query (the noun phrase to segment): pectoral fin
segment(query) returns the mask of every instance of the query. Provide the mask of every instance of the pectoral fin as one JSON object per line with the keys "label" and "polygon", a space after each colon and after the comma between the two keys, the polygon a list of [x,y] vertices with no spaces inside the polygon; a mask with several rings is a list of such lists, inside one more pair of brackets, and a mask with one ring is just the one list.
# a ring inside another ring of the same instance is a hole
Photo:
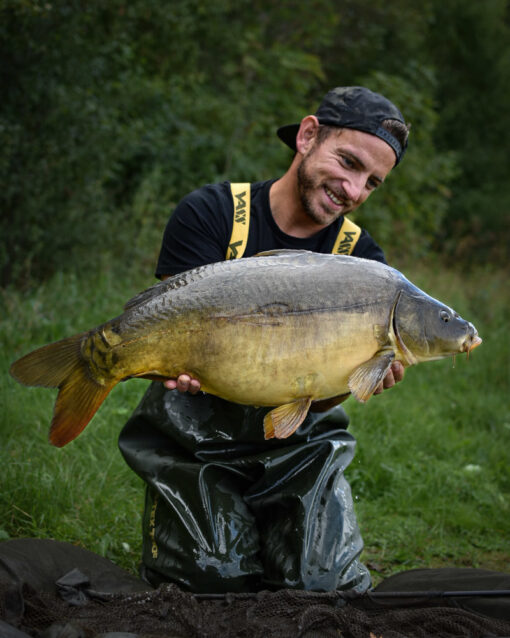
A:
{"label": "pectoral fin", "polygon": [[286,438],[293,434],[301,424],[306,417],[311,404],[311,397],[306,397],[298,400],[291,403],[282,405],[274,409],[267,414],[264,419],[264,433],[265,439],[276,438]]}
{"label": "pectoral fin", "polygon": [[351,375],[348,381],[348,386],[354,396],[359,402],[364,403],[370,398],[377,387],[383,380],[395,357],[394,351],[388,350],[384,350],[377,353],[370,359],[358,367]]}

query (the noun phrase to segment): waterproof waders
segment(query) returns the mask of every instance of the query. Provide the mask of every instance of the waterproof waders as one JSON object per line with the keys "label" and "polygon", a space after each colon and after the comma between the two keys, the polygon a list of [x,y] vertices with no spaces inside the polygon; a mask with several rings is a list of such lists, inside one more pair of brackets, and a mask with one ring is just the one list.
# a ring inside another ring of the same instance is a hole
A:
{"label": "waterproof waders", "polygon": [[270,408],[256,408],[229,403],[212,395],[185,395],[165,389],[161,382],[152,384],[120,435],[119,446],[128,464],[147,484],[145,511],[143,521],[143,555],[142,576],[155,587],[162,582],[173,582],[194,592],[240,592],[264,589],[292,588],[321,591],[352,589],[363,593],[370,585],[369,572],[358,560],[363,545],[353,509],[351,490],[343,474],[354,455],[355,440],[346,430],[348,417],[340,406],[321,414],[310,413],[297,432],[287,439],[265,441],[263,435],[263,418]]}

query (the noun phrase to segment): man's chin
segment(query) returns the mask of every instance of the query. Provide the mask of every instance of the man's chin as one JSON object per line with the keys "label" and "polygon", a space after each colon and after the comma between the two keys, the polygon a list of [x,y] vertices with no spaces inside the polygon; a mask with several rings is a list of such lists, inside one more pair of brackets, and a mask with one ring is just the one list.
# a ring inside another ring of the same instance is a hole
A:
{"label": "man's chin", "polygon": [[319,212],[315,211],[308,211],[309,217],[318,225],[322,227],[330,225],[332,223],[342,215],[345,214],[342,210],[338,211],[329,211],[325,212],[323,211]]}

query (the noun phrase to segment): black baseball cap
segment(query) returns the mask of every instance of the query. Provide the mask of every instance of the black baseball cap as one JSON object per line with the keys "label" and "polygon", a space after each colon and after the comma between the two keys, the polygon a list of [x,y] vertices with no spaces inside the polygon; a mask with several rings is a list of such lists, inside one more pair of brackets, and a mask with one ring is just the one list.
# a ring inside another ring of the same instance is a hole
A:
{"label": "black baseball cap", "polygon": [[[382,122],[387,119],[397,120],[405,124],[403,116],[394,104],[385,97],[366,88],[355,86],[353,87],[338,87],[333,89],[326,94],[315,114],[320,124],[359,130],[376,136],[388,143],[394,151],[396,156],[396,165],[400,162],[407,147],[407,141],[404,148],[393,135],[381,126]],[[296,136],[301,124],[292,124],[278,128],[277,133],[282,141],[295,151],[296,147]]]}

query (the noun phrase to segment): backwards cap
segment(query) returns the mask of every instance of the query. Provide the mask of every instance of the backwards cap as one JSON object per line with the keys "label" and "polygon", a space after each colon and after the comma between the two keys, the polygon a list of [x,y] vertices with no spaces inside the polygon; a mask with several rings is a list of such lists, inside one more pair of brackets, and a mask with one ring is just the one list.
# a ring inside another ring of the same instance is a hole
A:
{"label": "backwards cap", "polygon": [[[363,87],[337,87],[328,92],[321,103],[315,114],[320,124],[359,130],[376,136],[385,141],[395,152],[397,165],[401,160],[407,147],[407,141],[404,148],[393,135],[381,126],[383,121],[389,119],[397,120],[405,124],[403,116],[394,104],[381,95]],[[278,128],[277,133],[281,140],[294,150],[296,150],[296,137],[300,124],[291,124]]]}

